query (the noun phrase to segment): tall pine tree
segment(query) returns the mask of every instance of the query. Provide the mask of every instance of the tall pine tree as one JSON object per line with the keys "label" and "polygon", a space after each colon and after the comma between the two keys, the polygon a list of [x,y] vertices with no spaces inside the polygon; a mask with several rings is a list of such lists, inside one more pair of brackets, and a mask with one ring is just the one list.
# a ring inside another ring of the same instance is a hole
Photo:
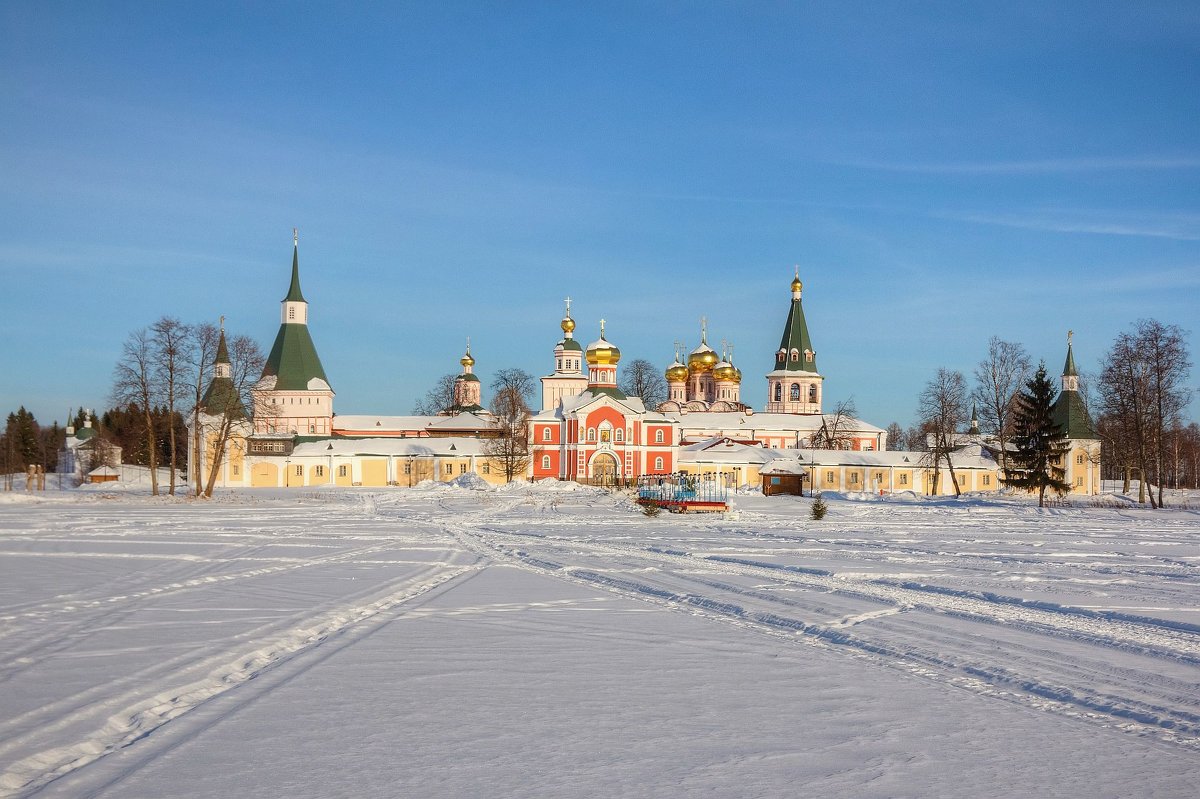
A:
{"label": "tall pine tree", "polygon": [[1016,434],[1012,439],[1015,449],[1005,470],[1005,482],[1012,487],[1039,492],[1039,507],[1044,507],[1045,490],[1050,489],[1061,495],[1071,489],[1064,479],[1063,459],[1069,448],[1065,432],[1052,420],[1056,390],[1048,375],[1043,361],[1032,379],[1026,382],[1026,390],[1017,395],[1014,418]]}

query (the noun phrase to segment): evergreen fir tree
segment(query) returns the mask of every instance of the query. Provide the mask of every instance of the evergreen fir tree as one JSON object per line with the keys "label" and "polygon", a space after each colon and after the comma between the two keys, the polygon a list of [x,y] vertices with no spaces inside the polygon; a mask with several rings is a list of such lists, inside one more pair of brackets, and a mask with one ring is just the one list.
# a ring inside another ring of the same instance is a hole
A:
{"label": "evergreen fir tree", "polygon": [[1065,472],[1063,460],[1069,448],[1065,432],[1052,420],[1056,389],[1047,375],[1045,365],[1041,363],[1035,375],[1026,384],[1026,389],[1016,397],[1014,420],[1016,431],[1013,441],[1016,450],[1009,459],[1004,478],[1007,485],[1022,489],[1039,491],[1039,507],[1044,507],[1045,490],[1050,489],[1061,495],[1071,488],[1064,480]]}
{"label": "evergreen fir tree", "polygon": [[819,521],[825,517],[827,510],[827,506],[818,492],[814,498],[810,511],[811,519]]}

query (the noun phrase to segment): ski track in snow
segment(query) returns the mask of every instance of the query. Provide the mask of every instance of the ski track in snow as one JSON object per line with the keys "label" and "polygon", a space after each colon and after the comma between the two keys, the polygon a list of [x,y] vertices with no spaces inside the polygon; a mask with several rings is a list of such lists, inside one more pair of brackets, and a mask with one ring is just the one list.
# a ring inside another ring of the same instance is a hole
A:
{"label": "ski track in snow", "polygon": [[[23,526],[27,505],[2,518],[14,529],[0,528],[0,557],[10,563],[62,561],[86,575],[89,562],[132,560],[145,567],[47,597],[20,597],[0,605],[0,691],[34,675],[103,631],[146,621],[137,614],[213,591],[287,592],[298,575],[357,569],[336,597],[281,594],[295,604],[214,641],[165,652],[161,658],[0,720],[0,796],[26,796],[134,743],[154,752],[151,733],[169,723],[185,724],[189,713],[218,697],[245,692],[248,682],[285,663],[301,665],[333,637],[351,644],[426,595],[493,564],[515,567],[669,611],[684,612],[767,637],[782,646],[811,646],[961,690],[1193,750],[1200,750],[1200,623],[1149,613],[1153,608],[1197,610],[1200,560],[1153,551],[1154,547],[1184,548],[1200,539],[1194,514],[1173,526],[1147,516],[1103,515],[1080,541],[1060,532],[1034,539],[1055,526],[1050,515],[1023,517],[1021,510],[906,508],[903,521],[890,521],[884,508],[838,504],[840,518],[807,529],[785,514],[742,512],[736,520],[706,517],[642,518],[628,500],[594,491],[440,491],[314,495],[297,502],[248,499],[206,509],[64,504],[65,517],[36,515],[37,526]],[[1071,592],[1111,586],[1149,601],[1137,611],[1079,604]],[[1066,596],[1064,603],[996,589],[1007,574]],[[972,539],[969,513],[1019,528],[1003,536],[993,524]],[[536,606],[516,598],[485,610],[514,612]],[[463,608],[439,614],[485,612],[479,608]]]}
{"label": "ski track in snow", "polygon": [[[1200,664],[1200,642],[1197,625],[1115,612],[1098,612],[983,592],[954,590],[907,581],[839,576],[824,570],[776,565],[737,558],[698,555],[651,546],[626,546],[545,535],[528,529],[513,533],[481,518],[480,523],[455,525],[454,532],[472,548],[548,575],[595,585],[637,600],[675,608],[772,635],[798,636],[808,643],[847,649],[857,656],[972,691],[1200,750],[1200,686],[1193,671],[1190,679],[1171,679],[1158,673],[1155,660],[1168,659],[1193,668]],[[698,579],[695,573],[751,577],[822,595],[822,605],[834,594],[888,605],[882,609],[851,614],[823,622],[807,621],[794,614],[795,603],[734,585]],[[939,622],[896,627],[849,634],[845,628],[891,616],[911,617],[915,613],[943,615],[975,625],[999,625],[1025,633],[1029,641],[997,650],[994,637],[964,629],[947,636]],[[1045,655],[1045,647],[1035,642],[1040,635],[1085,644],[1092,649],[1086,656]],[[639,574],[634,578],[568,564],[564,555],[577,558],[581,553],[627,565],[621,572]],[[1107,664],[1104,650],[1117,650],[1147,658],[1144,668],[1120,670]],[[1120,694],[1096,689],[1118,678],[1128,690]],[[1015,645],[1029,653],[1012,666]],[[698,581],[707,589],[699,592],[687,586]]]}

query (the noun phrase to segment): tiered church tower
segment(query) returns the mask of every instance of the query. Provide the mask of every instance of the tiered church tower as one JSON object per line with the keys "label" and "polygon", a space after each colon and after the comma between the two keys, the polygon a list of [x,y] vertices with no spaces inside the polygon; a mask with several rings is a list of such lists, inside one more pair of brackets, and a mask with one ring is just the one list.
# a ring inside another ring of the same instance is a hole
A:
{"label": "tiered church tower", "polygon": [[563,339],[556,344],[554,351],[555,367],[553,373],[541,378],[542,388],[542,401],[541,410],[551,409],[559,405],[564,397],[576,396],[588,389],[588,378],[582,373],[583,359],[583,348],[573,337],[575,323],[571,316],[571,301],[569,297],[565,300],[566,310],[560,325],[563,332]]}
{"label": "tiered church tower", "polygon": [[298,267],[298,235],[295,230],[291,281],[288,292],[281,304],[281,324],[260,379],[252,391],[255,434],[268,433],[329,436],[332,432],[333,402],[334,393],[328,382],[307,326],[308,305],[301,291]]}
{"label": "tiered church tower", "polygon": [[766,407],[766,412],[801,414],[822,414],[822,389],[823,377],[818,373],[813,350],[801,303],[802,283],[799,278],[798,269],[791,285],[792,302],[775,360],[775,369],[766,375],[768,382],[768,401]]}

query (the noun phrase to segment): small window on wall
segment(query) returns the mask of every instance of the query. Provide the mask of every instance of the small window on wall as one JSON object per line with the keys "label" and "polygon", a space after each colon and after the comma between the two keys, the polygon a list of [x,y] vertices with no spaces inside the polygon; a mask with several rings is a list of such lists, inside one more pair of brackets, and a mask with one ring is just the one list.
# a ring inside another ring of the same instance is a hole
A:
{"label": "small window on wall", "polygon": [[1076,487],[1084,487],[1084,480],[1083,476],[1076,476]]}
{"label": "small window on wall", "polygon": [[813,403],[817,402],[817,388],[815,384],[809,386],[808,392],[809,402]]}
{"label": "small window on wall", "polygon": [[233,466],[232,467],[232,475],[234,476],[238,476],[239,474],[239,467],[235,465]]}
{"label": "small window on wall", "polygon": [[551,461],[550,456],[546,455],[542,457],[542,464],[541,468],[544,470],[549,470],[551,467]]}
{"label": "small window on wall", "polygon": [[295,469],[295,476],[299,477],[303,475],[303,466],[298,465],[294,467]]}
{"label": "small window on wall", "polygon": [[908,474],[900,474],[899,477],[899,485],[908,485]]}
{"label": "small window on wall", "polygon": [[664,439],[664,432],[661,428],[655,431],[655,443],[663,443]]}
{"label": "small window on wall", "polygon": [[348,465],[339,465],[338,470],[338,477],[346,477],[348,474]]}
{"label": "small window on wall", "polygon": [[655,462],[655,470],[660,471],[664,468],[664,462],[662,457],[656,457]]}
{"label": "small window on wall", "polygon": [[460,474],[465,474],[467,470],[467,464],[465,463],[460,463]]}
{"label": "small window on wall", "polygon": [[404,474],[411,474],[412,466],[411,462],[405,462],[403,466],[403,470]]}
{"label": "small window on wall", "polygon": [[1076,464],[1081,466],[1084,462],[1084,457],[1081,453],[1076,456]]}
{"label": "small window on wall", "polygon": [[990,475],[986,474],[982,476],[982,486],[990,486]]}
{"label": "small window on wall", "polygon": [[857,485],[858,483],[858,479],[859,475],[853,472],[850,475],[850,483]]}
{"label": "small window on wall", "polygon": [[775,383],[774,388],[774,402],[781,402],[782,392],[782,383]]}
{"label": "small window on wall", "polygon": [[617,429],[614,435],[616,442],[623,442],[623,430]]}
{"label": "small window on wall", "polygon": [[826,477],[825,482],[828,484],[834,484],[834,472],[830,470],[826,472]]}
{"label": "small window on wall", "polygon": [[490,463],[485,462],[482,467],[483,474],[490,474]]}
{"label": "small window on wall", "polygon": [[315,467],[315,475],[318,477],[324,477],[324,466],[319,465]]}
{"label": "small window on wall", "polygon": [[791,401],[800,401],[800,385],[797,383],[792,383],[790,387],[789,397]]}
{"label": "small window on wall", "polygon": [[589,428],[587,434],[587,440],[590,442],[595,442],[596,438],[596,432],[595,428]]}
{"label": "small window on wall", "polygon": [[310,434],[315,433],[315,425],[311,424],[309,426],[309,432]]}
{"label": "small window on wall", "polygon": [[543,441],[550,441],[552,436],[551,429],[548,425],[547,427],[543,428]]}
{"label": "small window on wall", "polygon": [[447,463],[443,465],[443,472],[448,475],[452,473],[452,464]]}

